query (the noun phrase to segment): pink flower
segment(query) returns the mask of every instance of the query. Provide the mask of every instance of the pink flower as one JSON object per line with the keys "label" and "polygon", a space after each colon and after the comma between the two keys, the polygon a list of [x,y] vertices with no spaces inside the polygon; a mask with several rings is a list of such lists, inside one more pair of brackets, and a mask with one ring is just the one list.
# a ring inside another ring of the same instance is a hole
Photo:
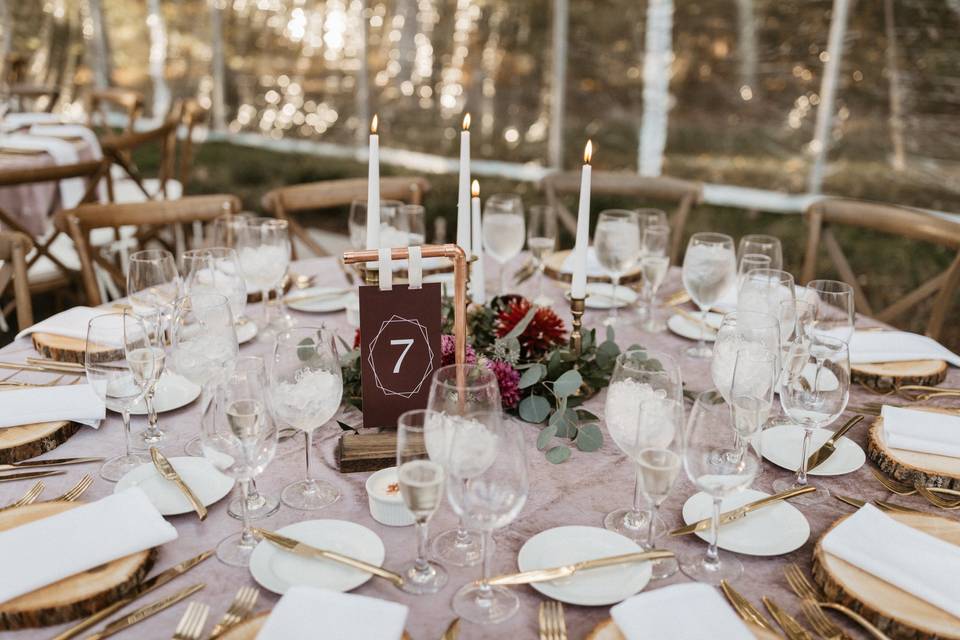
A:
{"label": "pink flower", "polygon": [[[455,336],[448,334],[443,334],[441,337],[441,366],[455,364]],[[474,364],[478,361],[476,353],[471,345],[467,344],[465,352],[465,364]]]}
{"label": "pink flower", "polygon": [[510,363],[498,360],[488,360],[486,363],[487,368],[494,373],[497,378],[503,407],[508,409],[517,406],[520,400],[520,393],[519,386],[520,374]]}

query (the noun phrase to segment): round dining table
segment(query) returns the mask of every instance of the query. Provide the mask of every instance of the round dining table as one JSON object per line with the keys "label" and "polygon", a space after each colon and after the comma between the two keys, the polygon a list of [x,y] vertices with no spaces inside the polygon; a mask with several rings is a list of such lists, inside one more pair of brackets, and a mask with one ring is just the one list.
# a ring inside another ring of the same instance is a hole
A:
{"label": "round dining table", "polygon": [[[566,525],[602,526],[607,512],[632,504],[636,469],[608,436],[600,450],[588,453],[577,451],[563,464],[551,464],[535,446],[539,427],[513,418],[526,437],[530,488],[524,509],[512,523],[496,532],[491,569],[493,575],[517,571],[517,552],[530,537],[550,528]],[[334,455],[341,429],[334,420],[314,434],[315,475],[336,485],[343,496],[331,506],[309,513],[282,506],[276,514],[254,524],[272,531],[296,522],[314,519],[342,519],[368,527],[381,537],[386,549],[385,567],[396,568],[411,562],[416,552],[413,527],[386,527],[371,518],[364,484],[370,472],[339,473]],[[833,499],[813,506],[799,506],[811,526],[809,539],[797,550],[777,557],[738,556],[746,570],[732,585],[762,611],[761,596],[769,597],[799,618],[800,602],[790,590],[783,573],[787,563],[797,563],[809,577],[814,545],[831,524],[854,509]],[[410,608],[406,628],[413,640],[438,640],[455,617],[450,599],[461,586],[480,577],[480,567],[448,567],[450,582],[435,595],[410,595],[375,577],[353,592],[405,604]],[[180,536],[161,547],[154,573],[211,548],[241,525],[227,513],[228,498],[210,506],[208,519],[200,523],[194,513],[170,517]],[[141,605],[197,582],[206,584],[193,598],[211,605],[211,621],[220,619],[240,586],[258,586],[247,569],[227,566],[214,557],[136,603]],[[691,341],[668,332],[653,334],[641,331],[632,310],[623,309],[624,321],[615,338],[622,348],[635,343],[673,355],[680,364],[686,389],[696,391],[712,388],[708,360],[683,356]],[[546,598],[529,586],[515,587],[521,603],[518,613],[503,623],[486,627],[463,621],[459,638],[538,638],[538,605]],[[122,451],[123,437],[119,416],[110,412],[99,429],[85,427],[45,457],[112,456]],[[257,481],[260,492],[274,496],[304,473],[304,439],[298,435],[280,444],[275,457]],[[199,401],[184,408],[160,415],[160,425],[170,436],[161,447],[168,457],[184,455],[183,446],[198,433]],[[867,500],[891,498],[889,494],[872,475],[869,462],[857,471],[841,476],[815,479],[833,492]],[[342,287],[351,284],[332,256],[292,262],[290,272],[315,277],[317,285]],[[181,603],[117,635],[122,638],[169,638],[187,604]],[[569,638],[580,640],[609,615],[609,607],[565,606]],[[352,344],[355,330],[344,312],[313,314],[290,311],[298,324],[324,325]],[[680,508],[696,490],[683,473],[660,510],[669,528],[683,525]],[[96,465],[63,467],[67,474],[46,480],[48,496],[57,495],[77,481],[84,473],[96,474]],[[705,553],[706,543],[693,535],[661,538],[658,545],[680,555]],[[0,349],[3,361],[21,362],[37,355],[26,337]],[[767,462],[752,487],[772,494],[771,483],[792,473]],[[570,316],[562,285],[549,280],[545,290],[569,330]],[[457,518],[445,503],[430,522],[432,533],[456,526]],[[29,482],[0,483],[0,504],[9,503],[24,493]],[[11,640],[49,638],[65,626],[5,633]],[[98,477],[83,499],[95,500],[113,492],[116,485]],[[267,355],[273,345],[258,338],[240,347],[242,355]],[[868,416],[847,435],[865,449],[867,430],[875,418]],[[854,385],[850,394],[850,406],[881,399],[870,391]],[[587,310],[583,325],[602,331],[607,311]],[[681,289],[679,268],[672,268],[661,290],[666,296]],[[583,405],[603,417],[605,393],[603,389]],[[279,597],[263,588],[256,611],[271,609]],[[689,580],[680,572],[666,579],[650,582],[648,590]],[[16,380],[37,382],[52,379],[56,374],[18,373]],[[357,411],[343,408],[336,419],[352,425],[360,423]],[[935,510],[916,496],[896,500],[923,511]],[[534,278],[514,287],[516,293],[536,296]],[[831,614],[831,618],[855,638],[863,632]],[[960,373],[951,367],[946,385],[959,386]],[[858,315],[858,328],[880,324]],[[523,255],[506,267],[514,272],[525,259]],[[255,318],[262,309],[251,303],[247,314]],[[145,418],[134,417],[134,428],[142,428]],[[853,414],[848,408],[833,429]],[[67,532],[62,543],[70,544]]]}

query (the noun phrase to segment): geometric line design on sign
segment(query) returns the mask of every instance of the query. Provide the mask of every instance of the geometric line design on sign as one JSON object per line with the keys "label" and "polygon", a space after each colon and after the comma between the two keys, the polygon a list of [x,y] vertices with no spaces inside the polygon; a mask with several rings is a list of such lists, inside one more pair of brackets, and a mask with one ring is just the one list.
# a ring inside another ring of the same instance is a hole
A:
{"label": "geometric line design on sign", "polygon": [[[374,380],[377,387],[386,395],[394,395],[408,399],[419,392],[433,370],[433,362],[434,354],[427,335],[427,329],[416,319],[407,319],[394,314],[390,319],[383,322],[377,334],[370,343],[368,357],[368,362],[374,374]],[[382,384],[373,357],[376,345],[381,335],[388,326],[394,323],[406,323],[414,326],[420,331],[428,350],[428,360],[426,368],[418,382],[412,390],[399,391],[389,388]]]}

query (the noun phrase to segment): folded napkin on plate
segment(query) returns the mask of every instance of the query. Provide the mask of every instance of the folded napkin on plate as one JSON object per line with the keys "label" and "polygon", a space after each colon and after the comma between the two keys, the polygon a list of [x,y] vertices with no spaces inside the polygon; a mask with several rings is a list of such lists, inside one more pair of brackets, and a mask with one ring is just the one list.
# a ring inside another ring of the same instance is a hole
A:
{"label": "folded napkin on plate", "polygon": [[709,585],[697,583],[685,583],[668,586],[636,595],[613,607],[610,612],[621,633],[629,640],[643,640],[655,638],[659,640],[704,640],[720,638],[727,640],[754,640],[754,636],[737,616],[718,591]]}
{"label": "folded napkin on plate", "polygon": [[3,578],[0,582],[0,602],[4,602],[107,562],[163,544],[177,538],[177,530],[164,520],[141,488],[134,487],[47,518],[31,522],[0,533],[0,556],[3,560]]}
{"label": "folded napkin on plate", "polygon": [[900,331],[855,331],[850,341],[849,350],[851,364],[894,362],[917,360],[943,360],[960,368],[960,357],[933,339],[922,335]]}
{"label": "folded napkin on plate", "polygon": [[883,438],[885,443],[893,448],[945,456],[960,458],[960,417],[933,412],[913,410],[884,405],[881,411],[883,422]]}
{"label": "folded napkin on plate", "polygon": [[313,640],[321,636],[326,640],[398,640],[402,637],[409,607],[394,602],[311,587],[295,586],[288,590],[275,607],[257,636],[258,640]]}
{"label": "folded napkin on plate", "polygon": [[[55,164],[60,165],[75,164],[79,162],[79,155],[75,146],[70,142],[60,138],[26,134],[13,134],[3,137],[0,141],[0,147],[28,151],[42,151],[53,157]],[[65,209],[76,207],[83,198],[86,188],[84,180],[80,178],[70,178],[59,181],[61,205]]]}
{"label": "folded napkin on plate", "polygon": [[95,133],[89,128],[80,124],[41,124],[33,124],[30,129],[30,135],[49,136],[61,138],[77,137],[82,139],[90,148],[91,154],[94,160],[99,160],[103,157],[99,141]]}
{"label": "folded napkin on plate", "polygon": [[960,572],[960,547],[898,522],[868,503],[838,525],[823,538],[821,543],[824,551],[845,561],[947,612],[956,617],[960,617],[960,581],[956,580]]}
{"label": "folded napkin on plate", "polygon": [[[42,332],[67,337],[85,340],[89,321],[95,317],[112,312],[106,309],[77,306],[54,315],[19,332],[15,338],[19,339],[34,333]],[[122,332],[122,318],[121,314],[115,314],[118,342],[121,338]]]}
{"label": "folded napkin on plate", "polygon": [[[594,247],[590,246],[587,252],[587,275],[590,277],[604,277],[609,276],[609,271],[602,266],[597,257]],[[574,257],[572,251],[564,260],[561,270],[564,273],[572,273],[574,269]]]}
{"label": "folded napkin on plate", "polygon": [[96,428],[105,416],[105,404],[97,395],[89,384],[56,386],[16,389],[3,392],[2,399],[3,409],[0,413],[0,428],[18,426],[26,424],[68,420]]}
{"label": "folded napkin on plate", "polygon": [[39,123],[59,123],[63,121],[63,116],[59,114],[43,112],[29,112],[25,113],[18,113],[6,114],[2,119],[2,131],[13,131],[19,128]]}

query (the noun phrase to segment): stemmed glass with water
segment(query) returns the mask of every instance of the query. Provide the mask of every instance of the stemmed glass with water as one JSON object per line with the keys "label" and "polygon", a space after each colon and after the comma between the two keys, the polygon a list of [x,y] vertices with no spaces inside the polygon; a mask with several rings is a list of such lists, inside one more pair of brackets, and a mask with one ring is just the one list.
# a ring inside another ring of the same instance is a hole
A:
{"label": "stemmed glass with water", "polygon": [[549,205],[533,205],[530,210],[527,228],[527,246],[533,259],[537,275],[537,296],[534,300],[535,304],[545,306],[553,303],[544,293],[544,272],[546,264],[546,260],[555,250],[558,237],[556,209]]}
{"label": "stemmed glass with water", "polygon": [[324,327],[299,327],[281,333],[277,336],[269,369],[271,407],[278,422],[304,432],[306,445],[305,454],[306,467],[304,479],[293,483],[284,488],[281,494],[282,501],[290,507],[305,510],[321,509],[335,502],[341,495],[339,490],[331,483],[313,478],[310,467],[314,431],[326,424],[339,410],[343,389],[342,373],[334,336]]}
{"label": "stemmed glass with water", "polygon": [[600,212],[594,232],[594,246],[598,261],[611,277],[610,313],[604,324],[616,324],[619,318],[618,311],[620,300],[618,296],[618,287],[620,278],[637,264],[640,257],[640,231],[639,216],[636,211],[622,210],[607,210]]}
{"label": "stemmed glass with water", "polygon": [[185,294],[200,293],[219,293],[228,299],[235,323],[240,326],[249,322],[244,316],[247,298],[246,282],[242,274],[236,250],[226,246],[209,247],[211,248],[188,250],[181,257]]}
{"label": "stemmed glass with water", "polygon": [[707,315],[711,307],[721,300],[729,288],[735,286],[736,276],[736,260],[733,248],[733,240],[729,235],[714,233],[696,233],[690,238],[684,259],[682,274],[683,283],[692,300],[701,310],[700,336],[697,345],[689,348],[685,353],[691,357],[702,358],[709,357],[713,350],[705,343],[705,334],[707,330]]}
{"label": "stemmed glass with water", "polygon": [[759,268],[768,268],[778,270],[783,269],[782,246],[780,240],[774,236],[759,234],[749,234],[742,237],[739,242],[737,254],[742,262],[748,255],[753,256],[759,255],[766,256],[769,260],[769,264]]}
{"label": "stemmed glass with water", "polygon": [[643,288],[646,310],[642,327],[646,331],[656,333],[664,331],[665,325],[656,312],[656,299],[657,293],[669,270],[670,264],[669,250],[670,244],[670,228],[665,225],[649,225],[642,228],[641,235],[641,253],[640,264],[643,275]]}
{"label": "stemmed glass with water", "polygon": [[290,262],[291,250],[288,221],[272,218],[248,218],[243,226],[237,230],[236,247],[241,269],[248,291],[260,291],[262,298],[263,312],[260,329],[269,331],[271,326],[269,307],[270,292],[282,282]]}
{"label": "stemmed glass with water", "polygon": [[483,248],[500,265],[499,274],[499,295],[506,295],[506,264],[522,251],[526,236],[523,204],[519,196],[514,194],[494,194],[487,199],[483,212],[482,225]]}
{"label": "stemmed glass with water", "polygon": [[813,280],[808,283],[803,298],[815,305],[815,314],[812,330],[817,334],[827,334],[849,342],[854,332],[855,322],[855,299],[853,287],[845,282],[832,280]]}

